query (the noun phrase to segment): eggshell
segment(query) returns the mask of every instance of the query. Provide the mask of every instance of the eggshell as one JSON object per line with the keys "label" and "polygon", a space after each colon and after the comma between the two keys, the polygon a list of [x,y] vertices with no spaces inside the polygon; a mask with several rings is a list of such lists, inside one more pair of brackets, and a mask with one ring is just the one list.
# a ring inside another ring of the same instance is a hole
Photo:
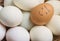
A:
{"label": "eggshell", "polygon": [[4,26],[0,24],[0,41],[5,37],[6,31],[6,30]]}
{"label": "eggshell", "polygon": [[[55,0],[48,0],[51,1],[57,1]],[[56,0],[59,1],[60,1],[60,0]]]}
{"label": "eggshell", "polygon": [[29,11],[33,8],[39,4],[44,3],[45,0],[13,0],[13,2],[16,6],[25,11]]}
{"label": "eggshell", "polygon": [[23,19],[21,25],[23,27],[27,29],[28,30],[30,30],[31,29],[33,25],[31,21],[30,20],[30,12],[23,12]]}
{"label": "eggshell", "polygon": [[54,35],[60,35],[60,16],[56,15],[54,15],[50,21],[46,26],[50,29],[52,30],[50,31],[52,31]]}
{"label": "eggshell", "polygon": [[1,5],[0,7],[0,11],[1,11],[3,7]]}
{"label": "eggshell", "polygon": [[53,35],[51,31],[49,31],[51,30],[44,26],[36,26],[32,28],[30,32],[31,40],[34,41],[52,41],[53,39]]}
{"label": "eggshell", "polygon": [[21,9],[20,11],[17,7],[11,6],[7,6],[3,8],[0,12],[0,19],[1,23],[9,27],[13,27],[18,25],[21,24],[23,15],[21,11]]}
{"label": "eggshell", "polygon": [[37,25],[43,25],[47,24],[50,20],[54,13],[54,9],[53,8],[50,4],[44,3],[42,4],[41,4],[35,7],[31,10],[31,14],[30,18],[33,23]]}
{"label": "eggshell", "polygon": [[48,3],[52,5],[54,9],[54,14],[60,15],[60,1],[48,1],[45,3]]}
{"label": "eggshell", "polygon": [[30,41],[30,37],[28,31],[22,27],[15,27],[10,29],[9,29],[6,34],[6,40],[9,41]]}
{"label": "eggshell", "polygon": [[4,0],[4,6],[14,6],[13,1],[14,0]]}

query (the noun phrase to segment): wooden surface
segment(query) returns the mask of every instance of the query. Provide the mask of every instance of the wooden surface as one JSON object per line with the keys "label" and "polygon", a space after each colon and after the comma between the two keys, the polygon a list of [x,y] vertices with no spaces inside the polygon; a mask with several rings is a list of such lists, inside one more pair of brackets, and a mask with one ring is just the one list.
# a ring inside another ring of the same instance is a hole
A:
{"label": "wooden surface", "polygon": [[54,41],[60,41],[60,36],[54,36]]}
{"label": "wooden surface", "polygon": [[2,5],[4,5],[4,0],[0,0],[0,5],[4,6]]}

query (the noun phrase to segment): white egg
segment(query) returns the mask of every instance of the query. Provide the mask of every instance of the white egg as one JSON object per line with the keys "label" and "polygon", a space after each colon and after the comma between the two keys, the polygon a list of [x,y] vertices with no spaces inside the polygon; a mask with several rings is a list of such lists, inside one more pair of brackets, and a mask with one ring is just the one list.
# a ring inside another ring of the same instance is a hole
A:
{"label": "white egg", "polygon": [[4,6],[14,6],[13,1],[14,0],[4,0]]}
{"label": "white egg", "polygon": [[0,11],[1,11],[3,7],[1,5],[0,7]]}
{"label": "white egg", "polygon": [[22,9],[22,10],[29,11],[34,7],[42,3],[44,3],[45,0],[13,0],[13,3],[18,7]]}
{"label": "white egg", "polygon": [[[55,0],[48,0],[51,1],[57,1]],[[60,0],[56,0],[58,1]]]}
{"label": "white egg", "polygon": [[17,7],[11,6],[7,6],[3,8],[0,12],[0,19],[1,23],[9,27],[13,27],[18,25],[21,24],[23,15],[21,11],[21,9],[20,11]]}
{"label": "white egg", "polygon": [[9,41],[30,41],[30,37],[28,31],[22,27],[15,27],[10,29],[9,29],[6,34],[6,40]]}
{"label": "white egg", "polygon": [[5,37],[6,31],[6,30],[4,26],[0,24],[0,41]]}
{"label": "white egg", "polygon": [[23,19],[21,25],[23,27],[27,29],[28,30],[30,30],[31,29],[33,25],[31,21],[30,20],[30,12],[23,12]]}
{"label": "white egg", "polygon": [[48,3],[52,5],[54,9],[54,14],[56,14],[60,15],[60,1],[49,1],[45,2]]}
{"label": "white egg", "polygon": [[53,34],[52,33],[47,27],[43,26],[36,26],[32,28],[30,32],[31,40],[34,41],[52,41],[53,39]]}
{"label": "white egg", "polygon": [[50,21],[46,26],[50,29],[51,29],[54,35],[60,35],[60,16],[56,15],[54,15]]}

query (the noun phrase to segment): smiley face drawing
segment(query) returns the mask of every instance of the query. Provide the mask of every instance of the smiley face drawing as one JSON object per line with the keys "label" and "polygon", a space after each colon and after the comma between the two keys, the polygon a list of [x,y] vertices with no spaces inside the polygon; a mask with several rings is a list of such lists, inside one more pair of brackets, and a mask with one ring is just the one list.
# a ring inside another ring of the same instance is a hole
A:
{"label": "smiley face drawing", "polygon": [[44,4],[41,4],[33,8],[32,7],[31,14],[30,18],[32,22],[36,25],[44,25],[48,23],[52,17],[54,13],[54,8],[52,7],[53,6],[47,3],[42,3]]}

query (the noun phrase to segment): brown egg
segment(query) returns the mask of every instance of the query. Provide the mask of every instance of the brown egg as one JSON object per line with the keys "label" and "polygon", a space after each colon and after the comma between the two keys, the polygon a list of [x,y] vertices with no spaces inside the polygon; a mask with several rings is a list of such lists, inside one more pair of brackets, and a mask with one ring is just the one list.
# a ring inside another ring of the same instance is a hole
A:
{"label": "brown egg", "polygon": [[37,25],[43,25],[47,24],[52,17],[54,13],[54,9],[53,9],[52,5],[51,5],[47,3],[42,3],[44,4],[41,4],[35,7],[31,10],[31,14],[30,18],[33,23]]}

